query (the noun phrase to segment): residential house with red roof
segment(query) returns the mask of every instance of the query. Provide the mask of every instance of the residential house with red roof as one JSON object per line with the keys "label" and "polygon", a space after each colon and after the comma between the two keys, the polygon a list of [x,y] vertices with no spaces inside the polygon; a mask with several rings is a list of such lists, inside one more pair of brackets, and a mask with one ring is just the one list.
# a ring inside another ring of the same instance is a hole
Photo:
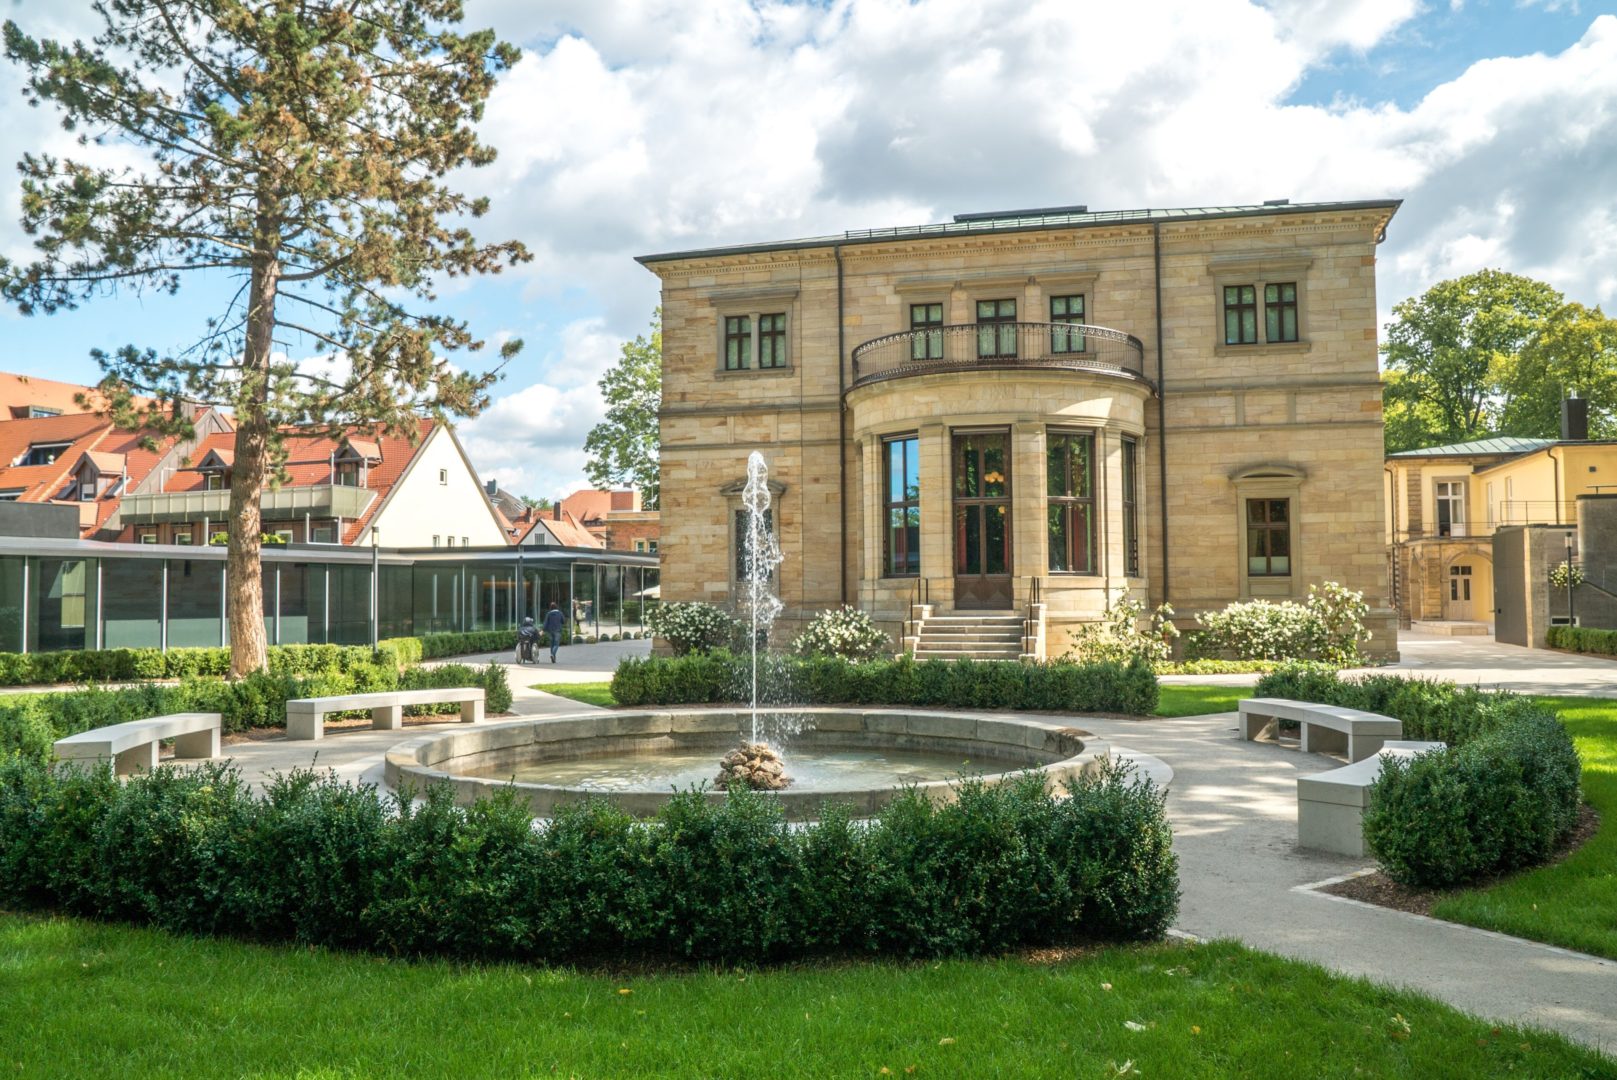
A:
{"label": "residential house with red roof", "polygon": [[514,545],[528,547],[566,547],[586,549],[605,549],[606,545],[602,539],[594,534],[570,512],[558,504],[548,509],[526,508],[510,521],[509,534]]}
{"label": "residential house with red roof", "polygon": [[640,492],[631,489],[621,490],[581,489],[563,498],[557,506],[561,514],[572,517],[607,549],[651,553],[657,553],[660,537],[660,516],[658,511],[642,509]]}

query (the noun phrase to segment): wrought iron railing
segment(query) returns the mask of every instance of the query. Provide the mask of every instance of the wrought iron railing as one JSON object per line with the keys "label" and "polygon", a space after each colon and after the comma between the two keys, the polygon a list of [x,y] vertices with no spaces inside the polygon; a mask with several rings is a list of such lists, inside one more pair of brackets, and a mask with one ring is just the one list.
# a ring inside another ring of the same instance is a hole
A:
{"label": "wrought iron railing", "polygon": [[1037,643],[1041,621],[1037,613],[1038,608],[1042,603],[1042,577],[1033,577],[1029,584],[1029,595],[1027,611],[1024,620],[1024,650],[1030,649],[1030,642]]}
{"label": "wrought iron railing", "polygon": [[853,386],[905,376],[951,371],[1016,368],[1049,369],[1101,372],[1151,382],[1145,375],[1143,347],[1139,339],[1122,331],[1090,324],[1018,322],[955,324],[905,331],[864,342],[853,350]]}

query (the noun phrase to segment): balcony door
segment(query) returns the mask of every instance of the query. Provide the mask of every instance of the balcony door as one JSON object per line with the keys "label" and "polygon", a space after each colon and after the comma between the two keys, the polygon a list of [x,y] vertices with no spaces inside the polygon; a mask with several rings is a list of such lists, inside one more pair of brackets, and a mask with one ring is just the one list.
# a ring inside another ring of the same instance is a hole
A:
{"label": "balcony door", "polygon": [[1009,432],[1001,430],[981,432],[956,432],[952,439],[953,503],[955,563],[955,607],[962,609],[1010,609],[1013,605],[1010,550],[1011,514],[1009,467]]}

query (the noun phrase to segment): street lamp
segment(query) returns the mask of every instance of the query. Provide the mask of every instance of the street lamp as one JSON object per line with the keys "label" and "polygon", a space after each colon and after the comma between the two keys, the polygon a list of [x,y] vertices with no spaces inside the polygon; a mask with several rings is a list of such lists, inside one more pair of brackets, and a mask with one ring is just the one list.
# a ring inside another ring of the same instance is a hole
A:
{"label": "street lamp", "polygon": [[373,525],[371,535],[372,542],[371,606],[371,643],[373,651],[379,646],[379,529]]}
{"label": "street lamp", "polygon": [[1565,538],[1567,556],[1565,562],[1566,570],[1568,609],[1568,626],[1575,626],[1575,584],[1573,572],[1573,564],[1574,548],[1571,534],[1567,534]]}

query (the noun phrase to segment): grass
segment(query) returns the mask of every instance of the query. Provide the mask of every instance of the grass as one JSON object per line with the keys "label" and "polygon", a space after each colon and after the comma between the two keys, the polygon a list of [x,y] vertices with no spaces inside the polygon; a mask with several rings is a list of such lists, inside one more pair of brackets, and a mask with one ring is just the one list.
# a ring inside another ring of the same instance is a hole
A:
{"label": "grass", "polygon": [[[1177,717],[1234,711],[1240,699],[1251,696],[1251,688],[1239,686],[1208,686],[1172,684],[1160,686],[1159,705],[1154,715],[1160,717]],[[611,707],[617,704],[610,691],[610,682],[582,682],[558,684],[538,684],[532,688],[592,705]]]}
{"label": "grass", "polygon": [[1492,886],[1462,891],[1436,904],[1433,916],[1617,959],[1617,698],[1545,697],[1537,699],[1557,711],[1575,741],[1582,762],[1584,798],[1601,814],[1602,825],[1598,833],[1564,861],[1520,874]]}
{"label": "grass", "polygon": [[611,693],[610,682],[582,682],[578,683],[549,683],[535,684],[531,688],[591,705],[603,707],[615,706],[616,702]]}
{"label": "grass", "polygon": [[1094,1077],[1611,1076],[1612,1062],[1554,1036],[1491,1026],[1424,997],[1328,974],[1321,969],[1223,943],[1107,949],[1044,963],[1021,957],[919,964],[861,962],[766,970],[620,975],[515,967],[413,962],[199,939],[67,919],[4,916],[0,929],[0,1074],[92,1077],[176,1076],[269,1078],[627,1076],[1090,1076]]}

